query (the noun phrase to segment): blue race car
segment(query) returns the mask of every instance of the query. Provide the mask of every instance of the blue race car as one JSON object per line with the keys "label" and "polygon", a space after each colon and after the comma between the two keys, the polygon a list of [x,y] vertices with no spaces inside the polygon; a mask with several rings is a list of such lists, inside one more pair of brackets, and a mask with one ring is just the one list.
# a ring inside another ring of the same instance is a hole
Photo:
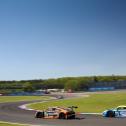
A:
{"label": "blue race car", "polygon": [[126,106],[122,105],[123,106],[119,106],[113,109],[106,110],[102,113],[103,117],[126,117]]}

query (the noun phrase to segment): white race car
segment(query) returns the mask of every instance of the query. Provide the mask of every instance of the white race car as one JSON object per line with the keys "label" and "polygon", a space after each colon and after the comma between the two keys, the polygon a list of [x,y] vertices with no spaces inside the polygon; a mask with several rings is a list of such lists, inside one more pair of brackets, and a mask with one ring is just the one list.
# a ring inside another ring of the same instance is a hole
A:
{"label": "white race car", "polygon": [[113,109],[110,109],[106,110],[102,113],[103,117],[126,117],[126,106],[124,105],[120,106],[119,106]]}

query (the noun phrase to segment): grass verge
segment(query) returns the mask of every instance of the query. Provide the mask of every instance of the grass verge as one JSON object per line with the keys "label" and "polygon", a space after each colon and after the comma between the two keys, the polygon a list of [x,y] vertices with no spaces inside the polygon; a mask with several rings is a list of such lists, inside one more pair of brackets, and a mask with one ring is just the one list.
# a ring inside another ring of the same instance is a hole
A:
{"label": "grass verge", "polygon": [[0,126],[29,126],[31,125],[24,124],[12,123],[0,121]]}
{"label": "grass verge", "polygon": [[92,94],[88,97],[85,97],[70,99],[61,100],[57,101],[53,101],[41,103],[32,104],[28,105],[29,108],[42,110],[48,108],[46,107],[57,106],[61,106],[66,107],[71,106],[75,105],[73,106],[78,106],[77,112],[101,112],[105,110],[106,109],[115,107],[119,105],[126,105],[126,93],[122,92],[121,93],[119,92],[120,93],[104,94]]}
{"label": "grass verge", "polygon": [[48,96],[0,96],[0,103],[7,102],[13,102],[22,101],[26,101],[39,100],[46,100],[52,98]]}

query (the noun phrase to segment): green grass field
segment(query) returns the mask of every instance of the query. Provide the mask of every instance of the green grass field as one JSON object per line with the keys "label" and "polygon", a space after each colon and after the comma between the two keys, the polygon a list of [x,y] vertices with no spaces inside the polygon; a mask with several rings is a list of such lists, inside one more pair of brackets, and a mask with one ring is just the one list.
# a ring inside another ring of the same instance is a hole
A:
{"label": "green grass field", "polygon": [[[0,126],[23,126],[23,125],[17,125],[17,124],[6,124],[6,123],[0,123]],[[25,125],[24,126],[25,126]]]}
{"label": "green grass field", "polygon": [[119,105],[126,105],[126,93],[122,92],[124,93],[120,93],[104,94],[92,94],[88,97],[84,97],[71,99],[56,101],[52,101],[50,102],[38,103],[29,105],[27,106],[34,109],[38,109],[41,110],[45,109],[50,106],[61,106],[66,107],[71,106],[73,105],[78,106],[77,112],[101,112],[105,110],[106,109],[115,107]]}
{"label": "green grass field", "polygon": [[0,126],[20,126],[22,125],[12,124],[0,123]]}
{"label": "green grass field", "polygon": [[0,96],[0,103],[5,102],[11,102],[22,101],[26,101],[39,100],[45,100],[51,98],[48,96]]}
{"label": "green grass field", "polygon": [[18,124],[14,123],[16,124],[11,123],[13,124],[6,122],[4,122],[0,121],[0,126],[31,126],[29,125]]}

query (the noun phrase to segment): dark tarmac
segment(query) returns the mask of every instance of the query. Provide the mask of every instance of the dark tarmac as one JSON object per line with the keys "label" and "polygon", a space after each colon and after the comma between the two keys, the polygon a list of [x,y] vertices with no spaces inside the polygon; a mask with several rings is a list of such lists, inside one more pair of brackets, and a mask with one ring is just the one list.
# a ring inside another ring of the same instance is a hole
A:
{"label": "dark tarmac", "polygon": [[13,103],[0,103],[0,121],[4,121],[17,123],[21,123],[34,125],[49,126],[126,126],[126,118],[105,118],[99,115],[79,115],[78,114],[77,119],[71,120],[66,120],[50,119],[38,119],[34,118],[35,111],[31,111],[25,110],[20,109],[18,106],[29,103],[32,103],[30,102],[17,102]]}

